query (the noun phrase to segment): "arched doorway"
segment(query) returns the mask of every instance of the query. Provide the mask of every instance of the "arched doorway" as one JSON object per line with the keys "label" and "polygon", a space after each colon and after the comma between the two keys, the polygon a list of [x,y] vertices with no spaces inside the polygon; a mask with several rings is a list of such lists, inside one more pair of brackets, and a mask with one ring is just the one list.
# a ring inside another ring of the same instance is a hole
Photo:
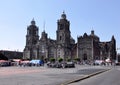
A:
{"label": "arched doorway", "polygon": [[87,59],[87,54],[85,52],[83,55],[83,60],[86,61]]}
{"label": "arched doorway", "polygon": [[83,57],[83,64],[87,64],[87,55],[88,54],[84,53],[82,59]]}

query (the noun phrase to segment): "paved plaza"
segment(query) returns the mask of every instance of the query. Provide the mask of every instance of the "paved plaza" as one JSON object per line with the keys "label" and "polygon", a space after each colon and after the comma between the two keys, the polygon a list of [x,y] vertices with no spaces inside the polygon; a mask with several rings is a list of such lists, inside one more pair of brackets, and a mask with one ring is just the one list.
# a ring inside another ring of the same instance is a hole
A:
{"label": "paved plaza", "polygon": [[1,81],[0,85],[61,85],[63,83],[68,82],[75,79],[84,77],[85,76],[101,70],[109,68],[110,67],[92,66],[83,66],[77,65],[76,68],[48,68],[46,66],[42,67],[0,67],[0,83]]}

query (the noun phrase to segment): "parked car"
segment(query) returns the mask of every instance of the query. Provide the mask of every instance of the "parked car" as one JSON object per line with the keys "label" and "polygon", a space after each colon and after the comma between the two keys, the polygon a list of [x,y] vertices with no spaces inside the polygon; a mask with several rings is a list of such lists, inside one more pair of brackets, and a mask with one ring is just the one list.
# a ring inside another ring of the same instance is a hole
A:
{"label": "parked car", "polygon": [[74,68],[75,67],[75,63],[73,62],[66,62],[65,67],[66,68]]}
{"label": "parked car", "polygon": [[105,62],[102,60],[95,60],[94,63],[94,65],[105,65]]}
{"label": "parked car", "polygon": [[120,62],[116,61],[115,64],[116,66],[120,66]]}
{"label": "parked car", "polygon": [[57,68],[61,68],[62,66],[62,64],[57,62],[53,63],[49,62],[47,64],[48,67]]}
{"label": "parked car", "polygon": [[75,67],[75,63],[73,62],[60,62],[62,63],[57,62],[53,63],[52,62],[48,62],[47,65],[48,67],[57,68],[74,68]]}

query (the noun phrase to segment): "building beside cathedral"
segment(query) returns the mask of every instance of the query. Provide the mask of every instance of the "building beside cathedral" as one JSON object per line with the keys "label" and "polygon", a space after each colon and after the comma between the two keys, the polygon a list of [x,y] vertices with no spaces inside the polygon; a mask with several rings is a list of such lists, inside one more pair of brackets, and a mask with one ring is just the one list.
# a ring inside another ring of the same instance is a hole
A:
{"label": "building beside cathedral", "polygon": [[33,20],[32,19],[31,23],[32,24],[27,27],[26,44],[26,45],[24,49],[23,56],[24,59],[40,59],[44,60],[45,59],[49,60],[51,58],[55,58],[57,60],[59,58],[63,58],[65,60],[70,59],[72,60],[76,58],[80,58],[80,61],[92,61],[98,59],[106,60],[104,59],[109,58],[113,60],[117,59],[116,58],[116,41],[113,35],[111,39],[112,40],[105,42],[100,42],[99,37],[95,35],[94,31],[92,30],[90,35],[89,35],[86,33],[82,36],[77,37],[77,43],[74,42],[76,41],[72,38],[70,28],[70,23],[67,19],[66,14],[63,12],[60,19],[57,22],[56,39],[57,40],[55,40],[48,38],[48,34],[45,31],[45,30],[41,33],[41,37],[39,37],[39,29],[36,25],[35,21]]}
{"label": "building beside cathedral", "polygon": [[80,59],[80,60],[84,61],[88,61],[90,62],[96,60],[105,60],[109,58],[110,59],[113,61],[116,60],[116,41],[113,35],[111,39],[112,40],[105,42],[100,42],[100,41],[99,37],[95,35],[93,30],[92,30],[90,35],[89,35],[86,33],[84,33],[84,35],[77,38],[77,55]]}

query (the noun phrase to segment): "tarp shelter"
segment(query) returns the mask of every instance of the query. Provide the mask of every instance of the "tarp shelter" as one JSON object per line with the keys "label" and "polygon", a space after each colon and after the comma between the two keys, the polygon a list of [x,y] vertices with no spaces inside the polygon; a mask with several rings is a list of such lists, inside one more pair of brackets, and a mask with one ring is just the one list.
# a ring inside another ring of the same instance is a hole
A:
{"label": "tarp shelter", "polygon": [[25,61],[21,61],[21,63],[30,63],[30,61],[28,60],[23,60]]}
{"label": "tarp shelter", "polygon": [[109,63],[110,61],[111,63],[111,61],[108,57],[105,61]]}
{"label": "tarp shelter", "polygon": [[18,62],[23,61],[20,59],[14,59],[11,61]]}
{"label": "tarp shelter", "polygon": [[4,60],[0,60],[0,66],[10,66],[10,61]]}
{"label": "tarp shelter", "polygon": [[43,63],[43,61],[41,60],[31,60],[30,63],[35,64],[37,64],[42,65]]}
{"label": "tarp shelter", "polygon": [[4,62],[8,62],[5,60],[0,60],[0,63]]}

